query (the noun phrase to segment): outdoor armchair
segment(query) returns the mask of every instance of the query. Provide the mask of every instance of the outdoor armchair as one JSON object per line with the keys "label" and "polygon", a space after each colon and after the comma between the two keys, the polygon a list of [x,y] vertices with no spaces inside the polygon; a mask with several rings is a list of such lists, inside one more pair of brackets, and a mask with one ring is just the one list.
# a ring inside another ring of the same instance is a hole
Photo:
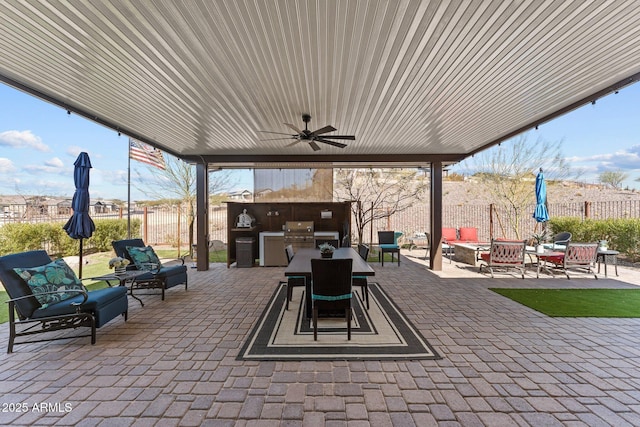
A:
{"label": "outdoor armchair", "polygon": [[126,240],[113,241],[112,245],[116,255],[127,259],[131,262],[127,267],[128,270],[147,270],[148,272],[142,275],[136,277],[130,288],[131,292],[135,289],[160,289],[163,301],[165,298],[165,291],[173,287],[184,284],[186,291],[188,284],[187,268],[184,264],[184,258],[181,258],[181,264],[165,266],[161,264],[157,256],[151,247],[145,245],[142,239],[124,239]]}
{"label": "outdoor armchair", "polygon": [[570,279],[569,270],[579,270],[594,275],[595,279],[599,279],[594,271],[597,258],[598,243],[582,243],[568,242],[565,249],[564,254],[550,255],[538,255],[539,262],[551,262],[556,268],[560,269],[564,272],[568,279]]}
{"label": "outdoor armchair", "polygon": [[484,252],[480,254],[480,258],[484,263],[480,265],[480,272],[484,268],[488,269],[493,279],[494,275],[494,269],[505,269],[512,268],[519,271],[523,279],[525,278],[525,259],[526,241],[507,241],[495,239],[491,241],[491,246],[489,252]]}
{"label": "outdoor armchair", "polygon": [[72,337],[83,337],[90,336],[92,345],[96,343],[96,328],[100,328],[121,314],[126,322],[128,309],[127,289],[123,287],[112,287],[91,291],[87,291],[63,260],[53,261],[44,250],[34,250],[0,257],[0,279],[9,297],[8,303],[9,311],[9,339],[7,352],[12,353],[14,345],[71,338],[67,336],[54,335],[46,338],[16,342],[16,338],[21,337],[83,327],[90,328],[89,333]]}

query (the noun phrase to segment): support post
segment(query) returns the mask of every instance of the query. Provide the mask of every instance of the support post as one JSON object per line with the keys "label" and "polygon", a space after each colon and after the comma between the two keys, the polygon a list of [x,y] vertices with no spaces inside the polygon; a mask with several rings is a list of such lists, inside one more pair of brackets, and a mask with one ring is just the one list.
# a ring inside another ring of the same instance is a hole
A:
{"label": "support post", "polygon": [[196,239],[197,243],[196,263],[197,271],[205,271],[209,270],[209,223],[208,214],[209,210],[208,177],[208,163],[205,162],[196,164],[196,211],[197,233]]}
{"label": "support post", "polygon": [[429,265],[431,270],[438,271],[442,271],[442,162],[432,162],[430,166],[430,173],[431,177],[430,186],[430,224],[431,240],[430,261]]}

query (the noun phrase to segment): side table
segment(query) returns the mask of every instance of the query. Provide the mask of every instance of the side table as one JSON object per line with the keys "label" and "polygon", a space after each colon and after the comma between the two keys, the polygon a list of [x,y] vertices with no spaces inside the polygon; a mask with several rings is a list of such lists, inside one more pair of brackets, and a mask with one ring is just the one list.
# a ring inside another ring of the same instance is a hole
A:
{"label": "side table", "polygon": [[601,263],[604,263],[604,274],[607,278],[607,263],[608,265],[607,256],[612,258],[615,271],[615,275],[618,276],[617,267],[617,255],[619,255],[619,251],[611,250],[602,250],[598,249],[597,253],[598,273],[600,273],[600,267]]}
{"label": "side table", "polygon": [[128,287],[129,293],[132,297],[140,302],[141,306],[145,306],[141,299],[133,294],[133,290],[135,286],[136,278],[147,273],[147,271],[141,270],[128,270],[123,273],[110,273],[105,275],[83,279],[86,280],[105,281],[109,287],[118,286],[123,286]]}

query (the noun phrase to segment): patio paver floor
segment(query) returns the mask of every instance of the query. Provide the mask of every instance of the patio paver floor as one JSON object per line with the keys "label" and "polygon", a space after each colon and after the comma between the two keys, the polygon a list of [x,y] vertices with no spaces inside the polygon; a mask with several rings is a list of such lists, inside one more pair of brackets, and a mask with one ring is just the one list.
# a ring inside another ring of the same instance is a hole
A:
{"label": "patio paver floor", "polygon": [[[620,267],[620,278],[540,278],[530,273],[525,281],[506,274],[489,278],[461,265],[443,260],[443,272],[431,272],[409,252],[399,267],[395,264],[375,265],[376,281],[380,282],[414,324],[444,358],[436,361],[292,362],[235,361],[235,357],[282,276],[283,268],[231,268],[215,263],[207,273],[189,269],[189,290],[180,287],[169,290],[164,303],[159,296],[144,296],[145,308],[131,300],[128,323],[119,319],[98,330],[98,343],[92,347],[86,338],[16,346],[13,355],[5,354],[8,325],[0,325],[0,390],[0,425],[116,425],[120,426],[167,425],[185,426],[216,425],[369,425],[373,426],[572,425],[640,425],[640,319],[550,318],[489,291],[488,287],[628,287],[640,284],[640,273]],[[27,405],[22,413],[15,404]]]}

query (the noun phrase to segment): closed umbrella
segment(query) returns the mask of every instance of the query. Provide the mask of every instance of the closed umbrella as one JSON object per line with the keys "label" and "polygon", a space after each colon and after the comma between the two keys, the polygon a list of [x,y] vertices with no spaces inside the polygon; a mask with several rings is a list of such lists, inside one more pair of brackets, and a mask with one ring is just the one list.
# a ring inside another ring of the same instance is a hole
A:
{"label": "closed umbrella", "polygon": [[63,227],[69,236],[74,239],[79,239],[79,277],[82,278],[83,252],[83,239],[91,237],[95,229],[95,225],[89,214],[89,205],[90,201],[88,187],[89,189],[89,174],[91,166],[89,155],[85,152],[81,152],[74,163],[74,182],[76,190],[73,197],[72,204],[73,213],[71,217]]}
{"label": "closed umbrella", "polygon": [[536,206],[534,211],[533,216],[538,223],[542,222],[546,222],[549,220],[549,216],[548,211],[546,205],[546,184],[545,182],[542,167],[536,178],[535,188],[536,198]]}

